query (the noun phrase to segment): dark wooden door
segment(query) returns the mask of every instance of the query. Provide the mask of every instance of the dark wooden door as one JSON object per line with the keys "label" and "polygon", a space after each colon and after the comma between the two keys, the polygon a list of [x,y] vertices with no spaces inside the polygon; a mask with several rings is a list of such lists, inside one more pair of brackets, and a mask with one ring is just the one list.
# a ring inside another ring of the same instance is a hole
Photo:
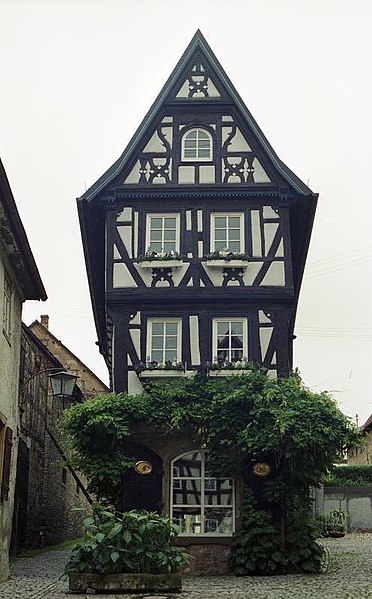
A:
{"label": "dark wooden door", "polygon": [[23,440],[20,438],[18,447],[17,470],[15,492],[14,509],[13,513],[12,534],[10,548],[10,553],[14,555],[20,552],[25,545],[25,539],[28,497],[29,465],[29,450]]}
{"label": "dark wooden door", "polygon": [[162,510],[162,460],[156,453],[149,449],[139,445],[134,445],[131,449],[131,453],[137,461],[145,460],[151,463],[152,467],[152,471],[148,474],[138,474],[133,467],[123,475],[123,511],[136,510],[154,511],[160,514]]}

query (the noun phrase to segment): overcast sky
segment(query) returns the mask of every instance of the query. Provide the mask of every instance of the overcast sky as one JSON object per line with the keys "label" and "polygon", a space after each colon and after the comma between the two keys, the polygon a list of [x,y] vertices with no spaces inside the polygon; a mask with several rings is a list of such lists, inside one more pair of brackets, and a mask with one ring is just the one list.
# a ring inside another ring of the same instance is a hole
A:
{"label": "overcast sky", "polygon": [[368,184],[371,176],[372,102],[372,1],[366,0],[187,0],[0,0],[0,153],[49,298],[45,303],[27,302],[23,310],[26,325],[48,312],[51,331],[107,383],[107,373],[102,357],[98,354],[75,201],[120,155],[197,29],[201,29],[231,80],[281,159],[320,196],[297,317],[295,359],[306,384],[316,390],[331,390],[343,411],[363,423],[372,412],[372,283],[371,194]]}

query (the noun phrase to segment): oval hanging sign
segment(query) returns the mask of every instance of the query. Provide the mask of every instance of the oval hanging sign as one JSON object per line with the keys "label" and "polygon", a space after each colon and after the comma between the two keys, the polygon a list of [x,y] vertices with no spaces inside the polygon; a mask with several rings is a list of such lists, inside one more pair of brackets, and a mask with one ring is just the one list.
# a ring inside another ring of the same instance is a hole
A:
{"label": "oval hanging sign", "polygon": [[257,476],[262,477],[264,477],[268,476],[271,472],[271,467],[269,464],[265,463],[256,463],[253,467],[253,473]]}
{"label": "oval hanging sign", "polygon": [[135,463],[135,470],[138,474],[145,475],[151,473],[152,469],[152,464],[148,461],[142,460]]}

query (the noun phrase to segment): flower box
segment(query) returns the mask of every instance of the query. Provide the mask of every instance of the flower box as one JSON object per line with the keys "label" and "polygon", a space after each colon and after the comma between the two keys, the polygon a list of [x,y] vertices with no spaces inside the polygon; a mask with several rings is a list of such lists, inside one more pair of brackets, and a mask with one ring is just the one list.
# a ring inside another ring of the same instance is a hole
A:
{"label": "flower box", "polygon": [[208,371],[208,376],[211,377],[226,377],[236,375],[246,375],[251,374],[252,371],[248,369],[240,368],[242,369],[228,369],[223,369],[217,370],[212,370]]}
{"label": "flower box", "polygon": [[96,592],[103,593],[130,593],[156,591],[167,592],[180,591],[182,587],[182,583],[181,574],[177,573],[156,574],[134,573],[98,574],[96,573],[69,573],[69,590],[74,592],[87,593],[88,589],[92,589]]}
{"label": "flower box", "polygon": [[147,369],[139,372],[139,376],[141,379],[172,378],[184,378],[191,377],[195,376],[196,371],[166,370],[168,369],[155,369],[151,370]]}
{"label": "flower box", "polygon": [[139,267],[144,268],[174,268],[181,267],[183,264],[183,260],[171,259],[169,260],[146,260],[139,262],[138,263]]}
{"label": "flower box", "polygon": [[235,259],[228,260],[222,259],[215,259],[211,260],[207,260],[205,264],[209,267],[228,268],[247,268],[249,264],[249,260]]}

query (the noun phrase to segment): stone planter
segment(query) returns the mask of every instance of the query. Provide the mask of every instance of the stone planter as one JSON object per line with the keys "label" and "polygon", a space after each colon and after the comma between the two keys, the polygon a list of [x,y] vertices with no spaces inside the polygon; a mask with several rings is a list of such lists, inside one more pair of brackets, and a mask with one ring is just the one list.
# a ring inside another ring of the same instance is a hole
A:
{"label": "stone planter", "polygon": [[196,371],[177,371],[179,370],[154,369],[152,370],[148,369],[140,372],[139,375],[140,379],[154,379],[161,378],[159,379],[181,378],[190,378],[196,375]]}
{"label": "stone planter", "polygon": [[124,593],[156,591],[176,592],[181,590],[182,586],[182,581],[180,573],[153,574],[137,573],[98,574],[94,573],[69,573],[69,590],[73,592],[86,593],[88,589],[92,589],[97,592],[108,593]]}
{"label": "stone planter", "polygon": [[228,369],[224,369],[216,370],[212,370],[208,371],[208,376],[211,377],[225,377],[239,375],[248,375],[252,373],[252,371],[248,369]]}
{"label": "stone planter", "polygon": [[182,266],[184,261],[180,260],[172,259],[174,260],[149,260],[143,261],[138,263],[141,268],[177,268]]}
{"label": "stone planter", "polygon": [[212,260],[207,260],[206,263],[207,267],[217,268],[247,268],[249,264],[248,260],[236,259],[227,260],[221,259],[214,259]]}

